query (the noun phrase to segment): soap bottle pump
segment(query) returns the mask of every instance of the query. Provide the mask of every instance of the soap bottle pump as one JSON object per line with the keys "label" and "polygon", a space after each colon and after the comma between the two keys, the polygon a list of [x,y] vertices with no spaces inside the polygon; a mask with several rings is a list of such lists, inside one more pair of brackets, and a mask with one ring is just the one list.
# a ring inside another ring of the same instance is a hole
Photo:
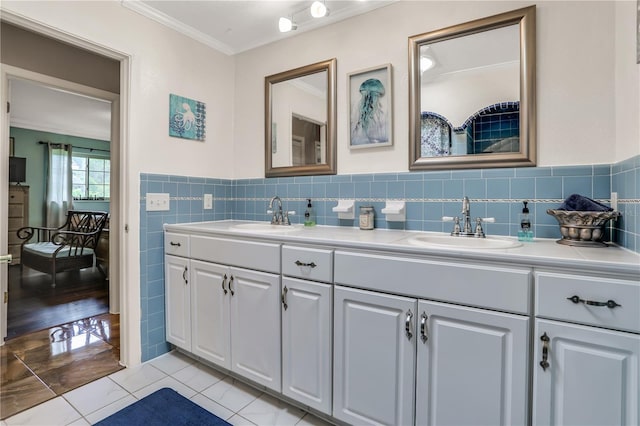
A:
{"label": "soap bottle pump", "polygon": [[304,214],[304,226],[310,227],[316,225],[316,217],[311,201],[311,199],[307,199],[308,202],[307,207]]}
{"label": "soap bottle pump", "polygon": [[528,201],[523,201],[524,206],[520,215],[520,229],[518,233],[518,241],[533,241],[533,232],[531,229],[531,223],[530,214],[528,206]]}

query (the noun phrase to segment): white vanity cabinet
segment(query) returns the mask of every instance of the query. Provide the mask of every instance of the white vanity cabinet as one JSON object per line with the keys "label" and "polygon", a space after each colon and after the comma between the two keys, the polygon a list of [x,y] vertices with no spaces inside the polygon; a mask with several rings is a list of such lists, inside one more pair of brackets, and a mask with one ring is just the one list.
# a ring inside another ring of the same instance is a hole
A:
{"label": "white vanity cabinet", "polygon": [[334,345],[333,416],[347,423],[360,425],[367,424],[410,425],[414,423],[416,336],[415,314],[417,307],[416,299],[385,294],[340,286],[334,286]]}
{"label": "white vanity cabinet", "polygon": [[[167,341],[206,360],[231,370],[273,390],[281,392],[280,274],[280,244],[198,236],[181,236],[166,232],[165,237],[165,253],[174,253],[165,255],[165,281],[166,295]],[[268,271],[258,271],[232,265],[246,266],[256,265]],[[215,263],[217,258],[230,264]]]}
{"label": "white vanity cabinet", "polygon": [[166,340],[176,346],[190,350],[191,348],[191,301],[189,281],[189,259],[170,255],[165,255],[165,306],[166,328]]}
{"label": "white vanity cabinet", "polygon": [[[335,355],[334,380],[334,417],[352,424],[412,424],[423,425],[451,424],[504,425],[526,424],[528,417],[529,302],[531,285],[531,270],[526,268],[500,268],[437,261],[383,254],[335,251],[335,287],[334,338]],[[460,303],[469,299],[486,305],[486,309],[427,300],[432,297]],[[485,283],[495,291],[491,294],[474,296]],[[341,286],[383,290],[384,286],[395,295]],[[500,312],[495,309],[507,310],[515,313]]]}
{"label": "white vanity cabinet", "polygon": [[640,421],[640,282],[636,281],[592,276],[571,275],[562,273],[542,271],[536,273],[536,305],[535,346],[533,364],[534,378],[533,425],[637,425]]}
{"label": "white vanity cabinet", "polygon": [[325,414],[341,424],[436,425],[640,425],[640,289],[638,257],[612,248],[606,250],[611,261],[584,261],[594,255],[589,249],[558,247],[554,241],[541,241],[498,252],[428,250],[404,245],[405,233],[352,230],[316,227],[308,232],[253,234],[237,231],[235,221],[165,226],[166,340],[197,356],[315,412]]}
{"label": "white vanity cabinet", "polygon": [[282,394],[331,416],[332,378],[332,300],[333,254],[332,250],[309,247],[286,245],[282,249],[282,371]]}
{"label": "white vanity cabinet", "polygon": [[527,425],[528,389],[528,338],[529,318],[524,316],[421,300],[416,314],[418,323],[416,393],[416,425]]}

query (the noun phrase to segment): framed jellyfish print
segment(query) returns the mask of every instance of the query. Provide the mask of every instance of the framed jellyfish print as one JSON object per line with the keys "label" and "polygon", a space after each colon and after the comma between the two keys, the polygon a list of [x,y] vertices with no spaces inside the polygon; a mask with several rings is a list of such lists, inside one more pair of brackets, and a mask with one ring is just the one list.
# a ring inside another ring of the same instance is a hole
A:
{"label": "framed jellyfish print", "polygon": [[192,140],[205,141],[205,124],[206,112],[205,103],[172,94],[170,94],[169,107],[169,136]]}
{"label": "framed jellyfish print", "polygon": [[390,63],[381,66],[349,73],[347,85],[348,89],[349,115],[350,149],[371,148],[392,145],[392,67]]}

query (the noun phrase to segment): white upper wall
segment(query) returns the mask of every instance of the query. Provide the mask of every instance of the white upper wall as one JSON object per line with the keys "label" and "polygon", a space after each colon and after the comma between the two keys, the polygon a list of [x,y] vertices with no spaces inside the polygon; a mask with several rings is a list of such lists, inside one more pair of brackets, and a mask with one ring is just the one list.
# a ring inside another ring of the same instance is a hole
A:
{"label": "white upper wall", "polygon": [[640,25],[640,21],[636,23],[636,8],[639,4],[635,1],[617,1],[615,5],[616,30],[615,35],[615,49],[617,54],[615,60],[616,103],[615,107],[616,113],[616,128],[615,161],[621,161],[634,156],[640,154],[640,65],[635,65],[638,60],[636,50],[640,48],[637,44],[640,40],[636,41],[636,24]]}
{"label": "white upper wall", "polygon": [[[264,177],[263,155],[264,127],[264,76],[335,57],[337,61],[338,174],[408,171],[408,37],[417,34],[527,6],[533,2],[483,1],[461,2],[401,1],[361,16],[256,49],[236,56],[236,102],[234,135],[236,157],[235,178]],[[537,102],[538,124],[538,166],[599,164],[616,162],[640,153],[638,137],[639,74],[635,56],[635,1],[609,2],[537,1]],[[393,64],[394,125],[393,130],[393,146],[374,149],[349,151],[348,143],[347,73],[380,65]]]}
{"label": "white upper wall", "polygon": [[[229,178],[233,176],[232,124],[233,116],[234,58],[221,53],[121,6],[117,1],[94,1],[76,2],[54,1],[15,2],[2,0],[2,8],[70,34],[131,56],[131,70],[129,117],[129,176],[136,177],[140,172],[194,176],[207,176]],[[206,142],[201,142],[169,137],[169,93],[206,103]]]}

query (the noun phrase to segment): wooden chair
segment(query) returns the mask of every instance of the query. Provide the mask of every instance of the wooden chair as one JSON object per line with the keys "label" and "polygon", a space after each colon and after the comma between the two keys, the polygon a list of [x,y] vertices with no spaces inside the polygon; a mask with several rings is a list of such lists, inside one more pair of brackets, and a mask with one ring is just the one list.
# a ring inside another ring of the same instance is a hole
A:
{"label": "wooden chair", "polygon": [[52,287],[56,286],[56,272],[80,269],[94,266],[95,252],[101,232],[108,220],[108,212],[82,211],[72,210],[68,212],[66,222],[58,228],[32,227],[24,227],[18,230],[17,235],[23,241],[21,245],[21,267],[26,266],[52,275]]}

